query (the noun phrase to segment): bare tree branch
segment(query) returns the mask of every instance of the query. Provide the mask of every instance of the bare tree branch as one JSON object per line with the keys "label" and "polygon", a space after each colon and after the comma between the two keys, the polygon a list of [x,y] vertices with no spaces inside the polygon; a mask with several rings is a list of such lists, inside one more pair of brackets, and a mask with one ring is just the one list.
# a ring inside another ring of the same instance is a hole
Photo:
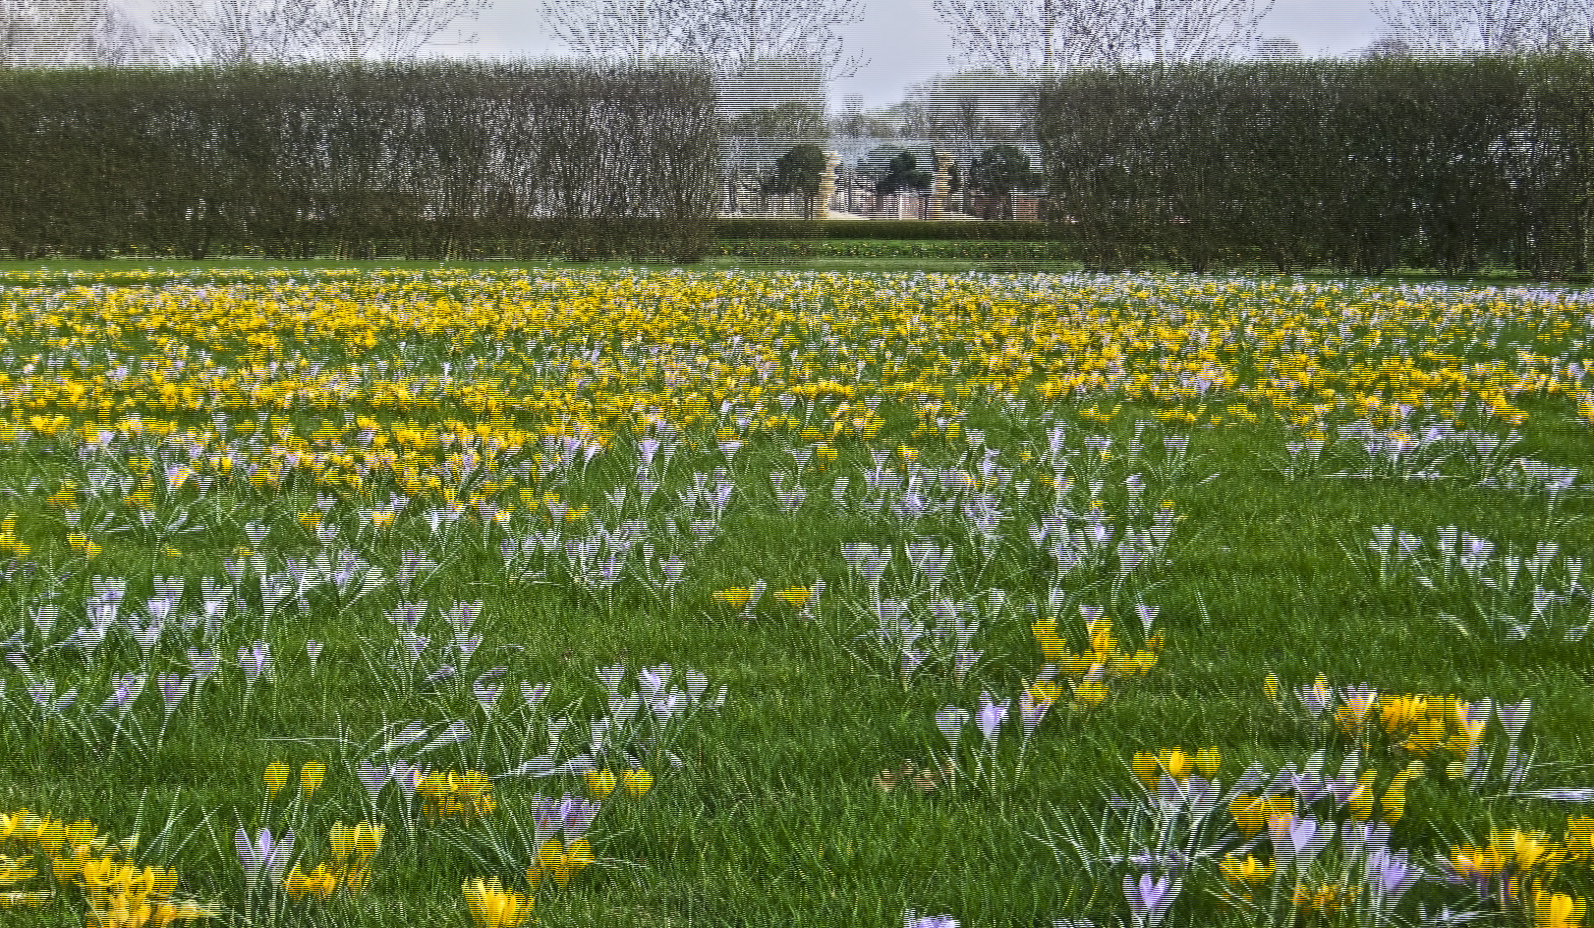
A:
{"label": "bare tree branch", "polygon": [[862,0],[542,0],[544,20],[552,34],[577,55],[608,60],[635,61],[656,58],[685,58],[706,64],[719,74],[737,74],[774,59],[811,62],[829,78],[852,76],[865,62],[847,54],[840,30],[863,17]]}
{"label": "bare tree branch", "polygon": [[309,58],[314,41],[313,30],[314,17],[313,0],[164,0],[156,13],[156,22],[172,31],[177,41],[173,54],[178,58],[220,64],[298,60]]}
{"label": "bare tree branch", "polygon": [[0,65],[35,67],[90,65],[125,65],[149,58],[152,53],[152,42],[120,8],[107,0],[0,0]]}
{"label": "bare tree branch", "polygon": [[1015,74],[1050,75],[1072,67],[1123,66],[1141,63],[1168,64],[1230,58],[1254,45],[1261,19],[1271,10],[1274,0],[933,0],[938,16],[951,27],[958,61],[968,67],[996,69]]}
{"label": "bare tree branch", "polygon": [[777,57],[812,62],[830,79],[854,76],[865,60],[848,55],[839,31],[863,18],[862,0],[677,0],[682,49],[690,57],[718,62],[721,70],[738,74],[759,62]]}
{"label": "bare tree branch", "polygon": [[937,15],[953,30],[951,37],[956,51],[953,60],[970,68],[995,70],[1012,74],[1048,74],[1076,62],[1076,55],[1083,50],[1072,30],[1077,24],[1065,8],[1073,5],[1074,0],[933,0]]}
{"label": "bare tree branch", "polygon": [[681,23],[676,16],[676,0],[542,0],[543,21],[550,32],[572,52],[582,57],[613,61],[637,61],[682,55]]}
{"label": "bare tree branch", "polygon": [[1037,83],[1031,79],[999,71],[974,71],[941,76],[909,88],[900,107],[904,117],[915,117],[912,124],[904,122],[904,134],[948,144],[947,151],[964,160],[969,160],[982,148],[994,141],[1027,140],[1033,138],[1033,119],[1037,98]]}
{"label": "bare tree branch", "polygon": [[413,57],[459,21],[479,15],[493,0],[163,0],[156,20],[174,32],[181,46],[179,56],[217,63],[319,59],[352,60],[393,60]]}
{"label": "bare tree branch", "polygon": [[[492,0],[317,0],[313,3],[311,29],[319,55],[346,60],[371,59],[393,60],[413,57],[424,47],[430,45],[457,22],[475,17],[492,5]],[[473,41],[473,36],[461,40]]]}
{"label": "bare tree branch", "polygon": [[1584,38],[1592,7],[1588,0],[1374,0],[1374,10],[1386,27],[1388,39],[1417,54],[1514,53],[1555,46],[1564,43],[1581,18],[1584,22]]}

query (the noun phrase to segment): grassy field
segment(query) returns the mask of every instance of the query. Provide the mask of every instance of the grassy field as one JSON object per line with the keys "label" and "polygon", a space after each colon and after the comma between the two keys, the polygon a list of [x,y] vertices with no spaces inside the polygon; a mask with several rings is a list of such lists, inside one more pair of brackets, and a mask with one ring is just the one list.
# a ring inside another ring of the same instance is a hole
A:
{"label": "grassy field", "polygon": [[[867,240],[861,243],[836,243],[836,249],[843,251],[855,247],[859,255],[802,256],[795,250],[816,245],[812,242],[753,243],[775,252],[788,246],[794,253],[766,256],[711,255],[695,266],[701,270],[744,270],[760,273],[800,270],[810,271],[913,272],[1079,273],[1086,269],[1078,262],[1000,255],[978,259],[938,253],[957,251],[937,246],[960,245],[971,251],[978,243],[959,243]],[[440,268],[495,271],[510,267],[559,268],[573,270],[612,270],[636,266],[628,261],[568,263],[551,261],[528,264],[503,260],[472,262],[447,262],[384,260],[352,261],[330,259],[290,260],[231,258],[208,261],[164,260],[131,257],[94,260],[52,258],[34,261],[0,260],[0,273],[37,283],[79,274],[118,280],[127,273],[155,271],[163,275],[213,277],[220,270],[350,270],[377,271],[391,269],[426,271]],[[1511,271],[1492,269],[1469,278],[1446,278],[1429,271],[1400,269],[1378,279],[1385,283],[1474,283],[1486,285],[1532,285],[1537,282]],[[1308,273],[1299,276],[1320,280],[1340,279],[1328,273]]]}
{"label": "grassy field", "polygon": [[1389,281],[962,274],[708,265],[697,270],[248,262],[103,264],[1,265],[0,636],[7,639],[0,756],[0,873],[5,924],[500,925],[882,926],[1229,925],[1577,924],[1594,882],[1591,618],[1581,559],[1594,550],[1586,467],[1594,457],[1594,294]]}

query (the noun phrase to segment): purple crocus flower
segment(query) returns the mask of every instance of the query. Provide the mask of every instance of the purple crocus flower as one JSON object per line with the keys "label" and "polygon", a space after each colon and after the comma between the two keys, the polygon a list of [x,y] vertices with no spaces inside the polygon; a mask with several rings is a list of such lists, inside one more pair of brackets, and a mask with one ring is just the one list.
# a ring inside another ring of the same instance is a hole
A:
{"label": "purple crocus flower", "polygon": [[215,651],[201,651],[191,648],[187,652],[193,679],[201,685],[208,681],[217,671],[219,667],[219,658]]}
{"label": "purple crocus flower", "polygon": [[909,680],[925,662],[928,658],[928,652],[910,645],[904,648],[901,653],[901,675],[904,681]]}
{"label": "purple crocus flower", "polygon": [[610,694],[618,694],[618,688],[624,677],[626,669],[622,664],[609,667],[597,669],[596,674],[600,682]]}
{"label": "purple crocus flower", "polygon": [[256,641],[250,645],[240,648],[238,654],[238,662],[246,677],[249,684],[253,685],[261,675],[272,668],[272,660],[269,645],[262,641]]}
{"label": "purple crocus flower", "polygon": [[1297,690],[1296,695],[1301,704],[1315,717],[1320,716],[1332,703],[1334,699],[1333,691],[1320,679],[1315,685]]}
{"label": "purple crocus flower", "polygon": [[1268,824],[1269,835],[1273,846],[1275,859],[1288,864],[1301,871],[1307,868],[1326,845],[1331,833],[1329,829],[1322,828],[1316,819],[1309,817],[1298,817],[1286,814],[1272,817]]}
{"label": "purple crocus flower", "polygon": [[468,664],[474,653],[479,647],[483,640],[483,636],[478,635],[459,635],[455,637],[453,644],[462,664]]}
{"label": "purple crocus flower", "polygon": [[490,715],[497,704],[503,689],[502,680],[494,679],[488,679],[487,675],[482,675],[473,684],[473,695],[484,713]]}
{"label": "purple crocus flower", "polygon": [[430,644],[430,636],[420,635],[406,629],[401,631],[399,637],[401,643],[409,654],[412,660],[418,660]]}
{"label": "purple crocus flower", "polygon": [[668,684],[673,669],[667,664],[661,664],[655,667],[640,670],[637,675],[637,684],[651,696],[656,696],[664,692]]}
{"label": "purple crocus flower", "polygon": [[1393,908],[1412,887],[1422,875],[1420,869],[1410,865],[1406,852],[1392,852],[1380,847],[1368,856],[1366,868],[1367,883],[1374,893],[1381,906]]}
{"label": "purple crocus flower", "polygon": [[561,829],[568,844],[581,838],[590,827],[601,807],[599,803],[567,795],[560,800],[557,811]]}
{"label": "purple crocus flower", "polygon": [[390,778],[393,774],[394,768],[386,765],[373,765],[366,761],[362,761],[357,767],[356,772],[371,801],[375,803]]}
{"label": "purple crocus flower", "polygon": [[1166,875],[1156,880],[1148,873],[1141,875],[1137,882],[1131,875],[1125,875],[1123,886],[1125,895],[1130,906],[1134,924],[1140,928],[1153,928],[1163,921],[1182,888],[1182,880]]}
{"label": "purple crocus flower", "polygon": [[244,828],[240,827],[235,834],[235,847],[245,875],[247,888],[252,892],[264,876],[269,875],[274,883],[280,883],[293,847],[294,835],[291,830],[285,832],[275,841],[269,828],[262,828],[252,842]]}
{"label": "purple crocus flower", "polygon": [[1347,821],[1341,825],[1341,843],[1346,849],[1354,854],[1370,855],[1378,850],[1387,850],[1388,843],[1392,830],[1386,825],[1375,823],[1366,823]]}
{"label": "purple crocus flower", "polygon": [[649,701],[649,708],[660,723],[666,723],[685,708],[689,704],[685,693],[678,689],[672,688],[669,692]]}
{"label": "purple crocus flower", "polygon": [[531,684],[520,682],[519,687],[521,695],[528,707],[535,708],[548,694],[551,690],[551,683]]}
{"label": "purple crocus flower", "polygon": [[1158,607],[1140,603],[1135,606],[1135,611],[1141,622],[1145,634],[1149,636],[1154,625],[1159,611]]}
{"label": "purple crocus flower", "polygon": [[915,910],[908,909],[904,917],[904,928],[959,928],[958,920],[949,915],[937,916],[918,916]]}
{"label": "purple crocus flower", "polygon": [[550,798],[539,798],[532,799],[532,818],[536,841],[540,843],[550,839],[561,829],[559,802]]}
{"label": "purple crocus flower", "polygon": [[149,625],[141,627],[133,626],[132,633],[146,661],[148,660],[151,653],[158,644],[164,632],[164,624],[158,620],[152,620]]}
{"label": "purple crocus flower", "polygon": [[103,705],[103,709],[108,711],[113,709],[119,712],[127,712],[141,693],[146,681],[146,676],[138,674],[113,676],[113,692]]}
{"label": "purple crocus flower", "polygon": [[157,683],[164,701],[165,712],[168,718],[174,713],[176,708],[188,694],[192,681],[188,679],[175,674],[160,674],[157,678]]}
{"label": "purple crocus flower", "polygon": [[1020,700],[1020,709],[1021,719],[1026,737],[1032,736],[1047,713],[1051,706],[1050,702],[1036,702],[1026,696]]}
{"label": "purple crocus flower", "polygon": [[417,765],[408,765],[399,763],[390,766],[390,775],[393,782],[398,785],[407,802],[411,801],[420,781],[424,775],[422,768]]}
{"label": "purple crocus flower", "polygon": [[1301,801],[1309,805],[1331,794],[1332,790],[1332,784],[1325,781],[1318,771],[1311,769],[1303,771],[1296,771],[1291,768],[1290,773],[1290,779],[1291,787]]}
{"label": "purple crocus flower", "polygon": [[977,724],[988,743],[994,743],[1000,726],[1007,716],[1011,700],[995,701],[989,693],[982,693],[976,719]]}
{"label": "purple crocus flower", "polygon": [[322,642],[315,640],[307,640],[305,647],[312,675],[316,673],[317,663],[323,648]]}
{"label": "purple crocus flower", "polygon": [[1515,704],[1502,703],[1495,707],[1495,711],[1500,724],[1505,729],[1510,743],[1514,745],[1518,742],[1529,719],[1532,707],[1532,699],[1527,699]]}
{"label": "purple crocus flower", "polygon": [[963,730],[970,718],[970,713],[964,709],[948,706],[939,710],[936,714],[936,723],[937,727],[949,743],[950,747],[955,750]]}

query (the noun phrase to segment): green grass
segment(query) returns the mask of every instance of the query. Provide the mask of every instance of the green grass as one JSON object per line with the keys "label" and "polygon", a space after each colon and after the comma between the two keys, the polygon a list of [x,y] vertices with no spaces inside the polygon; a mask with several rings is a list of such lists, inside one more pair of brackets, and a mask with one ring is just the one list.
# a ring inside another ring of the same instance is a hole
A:
{"label": "green grass", "polygon": [[[1532,731],[1543,761],[1594,764],[1588,733],[1594,705],[1590,648],[1535,641],[1510,646],[1455,630],[1409,577],[1381,588],[1344,550],[1363,551],[1372,526],[1388,523],[1427,538],[1446,524],[1518,546],[1553,540],[1570,553],[1594,554],[1594,498],[1575,493],[1547,529],[1542,502],[1449,481],[1430,486],[1399,480],[1287,479],[1278,469],[1288,435],[1273,424],[1195,431],[1196,468],[1164,489],[1181,515],[1169,561],[1138,585],[1159,606],[1167,642],[1161,665],[1094,712],[1063,714],[1043,722],[1024,773],[993,794],[965,788],[882,793],[873,778],[942,747],[933,716],[946,703],[971,707],[981,689],[1011,695],[1041,663],[1025,619],[990,628],[988,666],[966,685],[933,678],[906,688],[840,647],[855,627],[841,543],[904,539],[900,529],[828,505],[831,476],[868,467],[866,449],[849,446],[825,476],[808,471],[809,503],[793,518],[776,510],[765,479],[783,448],[754,441],[733,462],[739,493],[720,535],[695,560],[673,607],[624,584],[611,605],[564,584],[507,580],[491,547],[465,545],[437,577],[407,592],[435,603],[481,599],[482,667],[504,664],[509,680],[552,682],[554,704],[581,699],[589,713],[600,705],[592,670],[621,661],[635,669],[666,661],[730,688],[725,709],[701,717],[681,735],[682,771],[662,771],[647,797],[615,801],[593,828],[598,864],[537,904],[538,921],[549,926],[899,926],[904,909],[955,915],[966,928],[1041,928],[1068,914],[1106,919],[1125,910],[1115,881],[1094,885],[1032,837],[1052,821],[1099,808],[1103,789],[1128,790],[1130,755],[1172,746],[1222,748],[1225,780],[1254,760],[1274,767],[1312,752],[1312,733],[1264,699],[1261,678],[1271,669],[1294,687],[1322,672],[1337,684],[1365,681],[1383,690],[1534,701]],[[208,814],[211,828],[164,862],[180,868],[185,893],[236,905],[240,895],[230,833],[257,818],[265,764],[322,759],[332,767],[305,838],[317,859],[326,823],[359,815],[361,787],[322,741],[339,724],[365,738],[386,720],[480,716],[468,694],[435,700],[386,696],[361,657],[361,638],[386,641],[383,612],[404,596],[386,589],[340,619],[313,612],[272,629],[280,680],[258,687],[245,709],[232,682],[175,729],[156,758],[99,754],[48,729],[8,724],[0,736],[0,811],[26,808],[128,834],[141,796],[158,809],[175,804],[190,830]],[[357,905],[298,906],[279,921],[285,925],[465,924],[460,882],[488,874],[434,834],[403,841],[391,828],[371,894]],[[271,523],[273,556],[310,554],[319,547],[291,521],[315,502],[309,486],[278,493],[234,485],[217,496],[207,532],[182,543],[181,575],[217,577],[250,518]],[[1483,800],[1441,782],[1418,781],[1397,843],[1425,855],[1496,824],[1557,828],[1567,808],[1544,802]],[[66,548],[59,510],[42,499],[75,466],[70,455],[6,452],[0,474],[14,488],[35,479],[47,489],[8,499],[38,560],[74,570],[66,590],[86,589],[84,563]],[[1584,470],[1594,458],[1594,433],[1559,399],[1532,404],[1522,453]],[[814,622],[766,603],[747,621],[711,600],[709,592],[764,578],[772,589],[824,579],[829,586]],[[1001,587],[1023,604],[1045,593],[1045,565],[1015,541],[973,590]],[[1007,453],[1042,437],[1037,424],[996,406],[975,406],[967,419]],[[150,543],[111,546],[85,573],[129,577],[141,593],[158,558]],[[602,491],[633,481],[626,458],[606,454],[560,494],[598,509]],[[877,448],[912,443],[937,465],[958,461],[960,443],[911,439],[904,410],[890,407]],[[330,268],[333,262],[227,262],[124,262],[174,276],[237,268]],[[17,629],[41,585],[16,581],[0,589],[0,635]],[[676,460],[666,493],[719,460],[707,443]],[[412,541],[373,548],[374,560],[393,564],[402,550],[429,543],[413,509],[400,524]],[[0,272],[99,273],[125,263],[0,264]],[[1179,909],[1179,923],[1218,924],[1227,917],[1213,901],[1198,899]],[[7,912],[7,925],[75,925],[62,906],[40,913]],[[1124,443],[1135,409],[1104,431],[1064,410],[1076,436],[1100,430]],[[42,662],[63,681],[81,678],[79,663],[63,653]],[[302,647],[309,636],[326,642],[318,674],[310,676]],[[888,263],[820,262],[789,267],[900,269]],[[373,262],[336,267],[424,270],[437,265]],[[539,782],[543,794],[581,790],[576,780]],[[524,807],[529,789],[500,789],[503,804]],[[1007,531],[1017,539],[1035,509],[1022,507]],[[960,570],[974,561],[970,544],[956,540]],[[119,664],[136,664],[137,651],[121,643]],[[1586,768],[1555,785],[1590,783]],[[924,534],[958,539],[948,525]],[[350,523],[352,500],[334,511]]]}
{"label": "green grass", "polygon": [[[213,272],[246,269],[259,273],[277,269],[380,271],[385,270],[427,271],[445,268],[464,271],[522,268],[556,268],[572,270],[610,269],[639,266],[631,261],[566,262],[554,260],[526,262],[509,260],[463,261],[345,260],[326,258],[303,260],[237,257],[198,261],[124,257],[101,260],[54,258],[32,261],[0,260],[0,274],[45,274],[50,283],[69,274],[99,274],[151,269],[162,275],[208,275]],[[785,270],[895,273],[919,271],[945,273],[978,271],[1005,273],[1077,273],[1087,269],[1080,262],[1005,258],[979,259],[938,255],[859,257],[824,256],[804,257],[795,253],[765,257],[715,255],[687,268],[699,270],[732,270],[759,273]],[[1508,270],[1493,270],[1466,277],[1447,276],[1416,269],[1398,269],[1377,279],[1382,281],[1439,284],[1470,283],[1504,285],[1532,284],[1534,279]],[[868,244],[908,247],[948,243],[869,240]],[[1338,280],[1344,275],[1310,271],[1299,276],[1311,280]],[[640,266],[658,270],[671,265],[651,262]],[[1151,268],[1163,272],[1170,268]]]}

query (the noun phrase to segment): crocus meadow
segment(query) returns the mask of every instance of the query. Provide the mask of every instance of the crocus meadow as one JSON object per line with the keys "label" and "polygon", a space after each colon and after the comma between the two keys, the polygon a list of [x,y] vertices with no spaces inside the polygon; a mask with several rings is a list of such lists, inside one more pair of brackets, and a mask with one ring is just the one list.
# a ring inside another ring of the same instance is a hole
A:
{"label": "crocus meadow", "polygon": [[1578,928],[1594,886],[1594,793],[1587,739],[1594,599],[1582,581],[1594,541],[1585,473],[1594,445],[1594,292],[1282,278],[519,269],[158,271],[7,274],[0,283],[0,908],[19,924],[130,928],[207,922],[242,925],[804,924],[861,926],[1486,925]]}

